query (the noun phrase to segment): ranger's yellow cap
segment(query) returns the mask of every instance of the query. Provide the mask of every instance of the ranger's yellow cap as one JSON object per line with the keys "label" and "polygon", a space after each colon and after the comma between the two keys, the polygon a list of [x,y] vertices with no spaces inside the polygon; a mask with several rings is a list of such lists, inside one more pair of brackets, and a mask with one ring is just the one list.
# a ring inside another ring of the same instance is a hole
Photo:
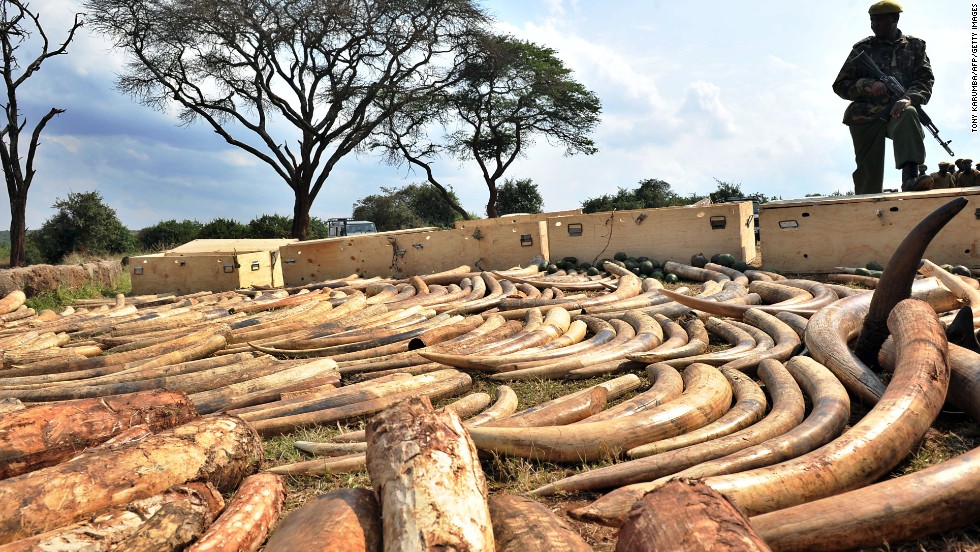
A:
{"label": "ranger's yellow cap", "polygon": [[897,13],[901,13],[903,10],[900,4],[892,0],[882,0],[875,3],[869,8],[869,14],[874,15]]}

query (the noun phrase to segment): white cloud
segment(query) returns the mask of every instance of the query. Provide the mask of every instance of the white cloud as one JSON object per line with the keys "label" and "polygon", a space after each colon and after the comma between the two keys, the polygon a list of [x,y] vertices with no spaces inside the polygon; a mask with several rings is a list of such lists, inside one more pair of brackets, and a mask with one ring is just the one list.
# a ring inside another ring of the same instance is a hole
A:
{"label": "white cloud", "polygon": [[686,124],[696,125],[706,130],[713,136],[725,136],[734,134],[736,130],[734,119],[731,113],[722,103],[720,89],[717,85],[703,81],[694,81],[688,85],[687,90],[679,111],[684,116]]}
{"label": "white cloud", "polygon": [[234,149],[236,150],[223,150],[219,155],[220,159],[226,164],[237,167],[253,167],[260,164],[260,162],[256,157],[241,150]]}
{"label": "white cloud", "polygon": [[67,135],[43,134],[43,142],[59,145],[70,153],[77,154],[80,148],[80,139],[74,136]]}

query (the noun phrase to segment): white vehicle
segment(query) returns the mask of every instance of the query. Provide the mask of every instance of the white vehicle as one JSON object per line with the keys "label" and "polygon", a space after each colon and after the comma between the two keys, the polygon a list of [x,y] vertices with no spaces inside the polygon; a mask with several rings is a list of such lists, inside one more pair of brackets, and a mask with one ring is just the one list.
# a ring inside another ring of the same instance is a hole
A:
{"label": "white vehicle", "polygon": [[377,230],[375,223],[368,221],[361,221],[344,218],[329,218],[327,221],[329,237],[337,237],[361,234],[375,233]]}

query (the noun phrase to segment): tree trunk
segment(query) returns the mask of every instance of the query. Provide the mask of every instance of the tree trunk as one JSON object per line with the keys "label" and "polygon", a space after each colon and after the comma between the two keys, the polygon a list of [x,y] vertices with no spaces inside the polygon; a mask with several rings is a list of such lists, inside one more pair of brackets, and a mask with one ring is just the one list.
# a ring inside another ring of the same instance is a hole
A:
{"label": "tree trunk", "polygon": [[239,419],[225,416],[216,416],[194,421],[128,446],[99,450],[64,463],[12,478],[0,482],[0,543],[9,542],[73,523],[105,509],[157,494],[173,486],[192,480],[208,481],[223,493],[236,488],[243,478],[254,470],[263,455],[261,440],[247,424]]}
{"label": "tree trunk", "polygon": [[638,552],[662,550],[690,551],[715,550],[738,551],[769,551],[768,547],[750,526],[747,518],[721,495],[699,481],[681,479],[669,482],[662,487],[643,496],[633,507],[620,530],[616,550]]}
{"label": "tree trunk", "polygon": [[494,551],[494,541],[487,500],[487,484],[474,445],[455,412],[436,413],[427,398],[409,398],[378,414],[368,422],[366,429],[368,470],[382,509],[383,519],[384,547],[385,551],[450,550]]}
{"label": "tree trunk", "polygon": [[23,266],[25,262],[26,238],[26,219],[27,189],[25,186],[22,194],[13,194],[9,196],[10,204],[11,219],[10,230],[10,238],[11,244],[9,266],[13,268]]}
{"label": "tree trunk", "polygon": [[443,199],[451,209],[461,216],[463,220],[470,220],[470,216],[463,207],[453,200],[449,194],[448,190],[430,176],[428,180],[438,191]]}
{"label": "tree trunk", "polygon": [[58,463],[87,447],[99,444],[124,430],[139,424],[146,424],[153,432],[179,425],[197,416],[194,407],[183,393],[158,390],[98,399],[87,399],[39,405],[0,417],[0,480]]}
{"label": "tree trunk", "polygon": [[320,496],[287,515],[269,539],[264,549],[267,552],[379,552],[382,548],[381,538],[382,534],[381,514],[377,500],[371,490],[360,488],[334,490]]}
{"label": "tree trunk", "polygon": [[497,218],[498,216],[496,205],[497,197],[497,189],[494,181],[487,182],[489,193],[489,197],[486,212],[488,218]]}
{"label": "tree trunk", "polygon": [[302,241],[307,239],[310,220],[310,212],[312,205],[312,200],[309,195],[308,187],[304,185],[300,185],[301,189],[294,188],[295,192],[294,209],[293,207],[292,237]]}

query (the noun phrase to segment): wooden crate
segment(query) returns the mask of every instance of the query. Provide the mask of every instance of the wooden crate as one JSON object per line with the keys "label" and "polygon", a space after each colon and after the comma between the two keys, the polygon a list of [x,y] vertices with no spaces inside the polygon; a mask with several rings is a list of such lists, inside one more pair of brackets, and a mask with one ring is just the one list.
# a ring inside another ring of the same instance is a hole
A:
{"label": "wooden crate", "polygon": [[835,267],[863,267],[870,261],[886,264],[896,247],[919,221],[938,207],[959,196],[967,198],[970,203],[933,239],[924,256],[937,263],[980,267],[980,187],[917,192],[809,198],[771,202],[762,205],[760,211],[760,227],[764,266],[770,269],[798,273],[836,272]]}
{"label": "wooden crate", "polygon": [[571,256],[590,263],[602,258],[611,258],[618,252],[624,252],[632,256],[648,256],[663,262],[671,260],[688,264],[691,256],[699,252],[709,256],[715,253],[730,253],[738,259],[750,262],[757,256],[754,232],[754,215],[751,201],[705,205],[619,211],[552,217],[547,220],[551,260]]}
{"label": "wooden crate", "polygon": [[525,265],[535,256],[546,257],[548,244],[547,232],[544,221],[530,221],[447,230],[423,229],[360,235],[303,242],[288,245],[281,248],[285,286],[296,286],[345,277],[355,273],[364,276],[405,277],[417,274],[430,274],[469,264],[474,270],[508,268],[518,265]]}
{"label": "wooden crate", "polygon": [[196,240],[160,254],[131,257],[128,266],[134,294],[178,293],[183,294],[201,291],[226,291],[254,286],[279,287],[283,286],[283,274],[279,251],[280,246],[296,242],[295,238],[270,240]]}

